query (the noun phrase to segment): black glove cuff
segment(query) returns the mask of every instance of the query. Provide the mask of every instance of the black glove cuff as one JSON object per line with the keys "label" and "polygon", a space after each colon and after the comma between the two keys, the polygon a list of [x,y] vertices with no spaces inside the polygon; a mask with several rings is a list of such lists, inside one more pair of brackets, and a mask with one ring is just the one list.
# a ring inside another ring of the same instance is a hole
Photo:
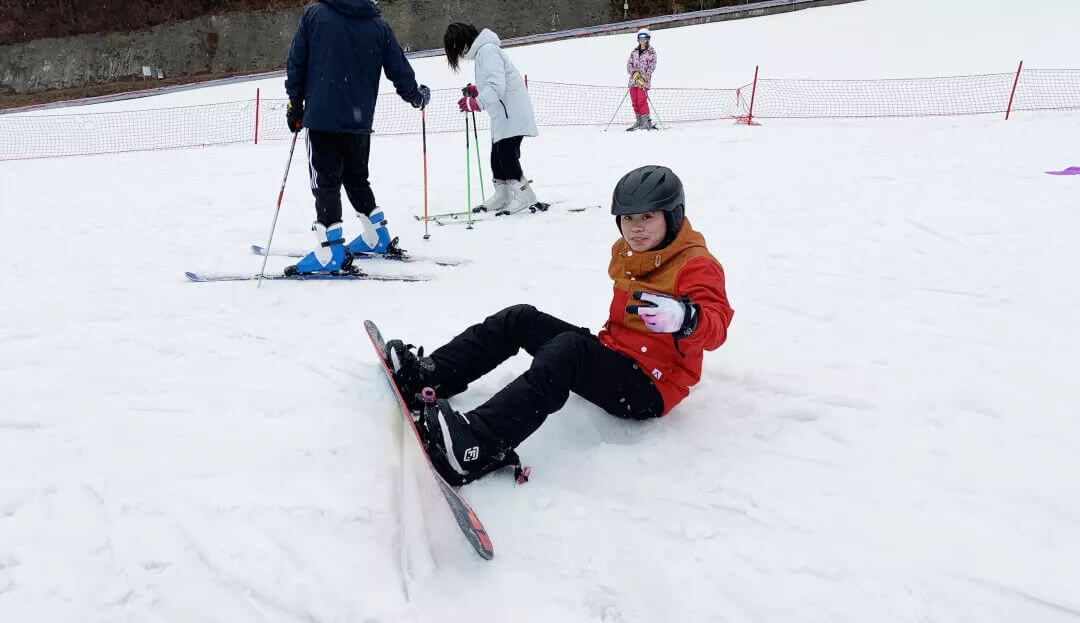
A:
{"label": "black glove cuff", "polygon": [[674,334],[676,339],[683,339],[689,337],[696,330],[701,312],[700,307],[696,304],[691,302],[687,296],[683,296],[680,300],[686,310],[684,317],[683,323],[679,330]]}

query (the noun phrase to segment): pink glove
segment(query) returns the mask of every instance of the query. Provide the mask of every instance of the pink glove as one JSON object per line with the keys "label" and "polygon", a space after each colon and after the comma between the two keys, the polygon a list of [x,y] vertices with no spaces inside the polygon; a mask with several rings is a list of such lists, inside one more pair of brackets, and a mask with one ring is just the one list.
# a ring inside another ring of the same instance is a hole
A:
{"label": "pink glove", "polygon": [[460,99],[458,103],[460,112],[480,111],[481,109],[475,97],[466,96]]}
{"label": "pink glove", "polygon": [[478,97],[479,92],[476,86],[470,83],[465,86],[462,90],[463,95],[474,98]]}
{"label": "pink glove", "polygon": [[680,333],[681,337],[687,337],[696,326],[696,319],[695,308],[686,300],[678,300],[665,295],[639,291],[633,291],[630,297],[643,301],[642,305],[628,305],[626,309],[627,313],[635,313],[639,315],[650,330],[657,333]]}

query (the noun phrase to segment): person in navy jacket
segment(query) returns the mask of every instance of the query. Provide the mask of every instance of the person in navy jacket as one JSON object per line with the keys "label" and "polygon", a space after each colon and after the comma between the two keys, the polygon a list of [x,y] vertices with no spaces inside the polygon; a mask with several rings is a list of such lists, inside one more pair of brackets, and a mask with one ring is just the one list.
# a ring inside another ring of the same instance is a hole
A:
{"label": "person in navy jacket", "polygon": [[[306,127],[309,171],[317,218],[311,227],[316,236],[316,249],[286,272],[301,273],[335,272],[343,269],[348,253],[385,253],[393,250],[383,211],[378,208],[369,181],[368,165],[372,127],[381,75],[384,70],[401,98],[416,108],[424,108],[430,99],[430,89],[417,83],[414,73],[392,30],[372,0],[319,0],[304,11],[289,50],[285,88],[289,98],[287,121],[291,133]],[[362,233],[346,246],[344,241],[340,190],[342,185],[361,222]]]}

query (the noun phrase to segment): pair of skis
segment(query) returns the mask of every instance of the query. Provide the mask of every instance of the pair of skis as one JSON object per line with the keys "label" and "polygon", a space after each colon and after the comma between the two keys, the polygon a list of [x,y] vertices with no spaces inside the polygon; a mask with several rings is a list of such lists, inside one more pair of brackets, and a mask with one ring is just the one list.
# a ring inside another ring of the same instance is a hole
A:
{"label": "pair of skis", "polygon": [[[469,224],[488,220],[548,212],[552,206],[563,203],[561,200],[550,203],[539,202],[528,208],[516,213],[502,211],[491,213],[481,207],[474,208],[471,218],[467,212],[450,212],[431,215],[427,216],[426,220],[441,226],[461,224]],[[598,204],[568,208],[564,211],[568,213],[579,213],[594,208],[601,208]],[[415,214],[415,220],[423,222],[425,217]]]}
{"label": "pair of skis", "polygon": [[[350,268],[336,273],[290,274],[266,274],[262,278],[268,280],[322,281],[330,280],[414,282],[431,280],[431,275],[413,274],[389,274],[371,273],[360,270],[355,264],[368,261],[414,263],[429,263],[442,266],[459,266],[469,262],[462,258],[411,255],[401,250],[386,254],[366,253],[352,254]],[[194,282],[250,281],[259,279],[259,274],[205,273],[185,272],[186,277]],[[270,255],[280,257],[303,258],[308,251],[298,249],[272,250],[268,251],[260,245],[251,245],[251,252],[260,256]]]}
{"label": "pair of skis", "polygon": [[[546,212],[552,205],[547,203],[539,202],[517,213],[513,213],[503,210],[492,214],[482,207],[474,208],[471,216],[467,212],[453,213],[445,213],[428,216],[426,220],[441,226],[456,224],[470,224],[483,221],[495,217],[500,217],[529,214],[534,214],[540,212]],[[418,215],[414,217],[420,221],[425,221],[424,217]]]}

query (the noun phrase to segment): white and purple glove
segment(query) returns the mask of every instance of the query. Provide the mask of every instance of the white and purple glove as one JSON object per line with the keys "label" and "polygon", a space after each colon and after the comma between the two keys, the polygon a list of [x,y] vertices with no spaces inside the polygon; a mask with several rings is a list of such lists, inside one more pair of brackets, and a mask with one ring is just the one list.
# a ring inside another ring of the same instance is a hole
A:
{"label": "white and purple glove", "polygon": [[675,333],[677,338],[684,338],[690,335],[697,326],[697,306],[690,302],[688,298],[676,299],[662,294],[658,294],[641,291],[632,291],[631,298],[641,300],[642,304],[630,305],[626,306],[626,312],[636,314],[640,316],[649,330],[658,333]]}

